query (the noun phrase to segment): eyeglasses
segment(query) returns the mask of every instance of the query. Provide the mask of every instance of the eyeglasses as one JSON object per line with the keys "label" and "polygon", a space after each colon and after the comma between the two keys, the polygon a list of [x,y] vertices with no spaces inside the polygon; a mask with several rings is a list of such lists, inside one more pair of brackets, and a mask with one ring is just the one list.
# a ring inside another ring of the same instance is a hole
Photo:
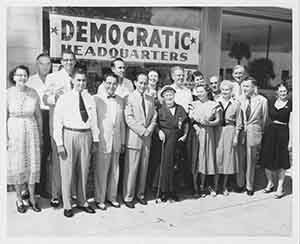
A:
{"label": "eyeglasses", "polygon": [[25,74],[14,74],[14,76],[21,77],[27,77],[29,75]]}
{"label": "eyeglasses", "polygon": [[67,62],[72,62],[76,60],[72,59],[62,59],[62,61]]}

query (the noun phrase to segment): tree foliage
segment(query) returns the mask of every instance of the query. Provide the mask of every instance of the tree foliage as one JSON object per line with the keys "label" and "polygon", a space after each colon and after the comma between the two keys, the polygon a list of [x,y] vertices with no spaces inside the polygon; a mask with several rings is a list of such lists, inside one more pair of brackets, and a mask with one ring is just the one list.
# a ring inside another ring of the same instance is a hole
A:
{"label": "tree foliage", "polygon": [[270,79],[274,79],[275,77],[274,69],[272,60],[264,58],[258,58],[260,59],[255,59],[251,62],[249,63],[248,68],[249,75],[253,76],[259,83],[261,88],[266,88],[270,85],[269,84]]}
{"label": "tree foliage", "polygon": [[247,59],[249,59],[251,56],[250,48],[248,44],[243,42],[235,42],[232,46],[229,55],[232,58],[236,58],[239,65],[241,60],[244,56]]}

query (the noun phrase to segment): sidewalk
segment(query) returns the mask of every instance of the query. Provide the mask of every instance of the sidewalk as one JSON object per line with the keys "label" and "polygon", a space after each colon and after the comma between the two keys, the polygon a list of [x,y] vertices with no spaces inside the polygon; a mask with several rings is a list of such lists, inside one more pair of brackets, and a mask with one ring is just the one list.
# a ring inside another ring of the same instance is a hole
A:
{"label": "sidewalk", "polygon": [[[145,206],[137,204],[135,209],[129,209],[122,205],[120,209],[110,208],[105,211],[97,210],[97,214],[91,215],[81,212],[76,213],[74,217],[70,219],[64,218],[62,209],[56,210],[50,208],[48,200],[44,199],[40,201],[43,208],[42,213],[36,213],[29,209],[26,214],[21,215],[16,212],[15,201],[15,192],[9,192],[7,199],[7,237],[22,237],[29,236],[46,237],[95,236],[106,237],[137,236],[160,237],[198,237],[229,236],[287,236],[291,235],[292,225],[292,207],[291,180],[290,176],[287,176],[286,183],[287,195],[281,199],[273,199],[273,193],[265,195],[262,191],[262,187],[256,186],[257,191],[253,197],[249,197],[244,193],[240,194],[232,193],[228,196],[219,195],[215,198],[209,196],[199,199],[193,199],[189,196],[181,195],[181,197],[186,199],[176,203],[161,203],[156,204],[154,200],[149,201],[149,205]],[[261,170],[257,170],[257,178],[262,179]]]}

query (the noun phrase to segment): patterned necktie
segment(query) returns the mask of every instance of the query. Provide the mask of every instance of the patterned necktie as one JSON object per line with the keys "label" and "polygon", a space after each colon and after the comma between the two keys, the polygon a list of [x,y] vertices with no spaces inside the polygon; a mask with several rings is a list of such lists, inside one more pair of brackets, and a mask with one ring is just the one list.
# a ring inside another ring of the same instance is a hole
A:
{"label": "patterned necktie", "polygon": [[248,122],[251,112],[251,99],[249,96],[248,100],[248,104],[246,110],[246,118]]}
{"label": "patterned necktie", "polygon": [[142,100],[142,106],[145,117],[146,119],[146,109],[144,96],[145,95],[141,94]]}
{"label": "patterned necktie", "polygon": [[88,114],[83,100],[81,92],[79,92],[79,107],[82,120],[85,122],[88,120]]}

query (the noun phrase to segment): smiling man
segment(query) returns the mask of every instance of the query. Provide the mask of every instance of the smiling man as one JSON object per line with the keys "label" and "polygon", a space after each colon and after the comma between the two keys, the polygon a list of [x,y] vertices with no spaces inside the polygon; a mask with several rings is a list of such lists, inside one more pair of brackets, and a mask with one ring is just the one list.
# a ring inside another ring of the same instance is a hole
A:
{"label": "smiling man", "polygon": [[57,147],[53,138],[53,114],[56,103],[59,97],[66,92],[71,90],[71,85],[72,75],[76,62],[76,58],[73,52],[65,49],[62,53],[62,60],[61,58],[62,69],[56,72],[50,74],[46,77],[45,86],[46,87],[44,92],[43,101],[50,109],[49,114],[49,126],[51,142],[52,154],[52,169],[51,176],[52,174],[51,183],[51,198],[50,205],[55,208],[59,207],[60,203],[61,193],[61,177],[60,172],[59,159],[57,156]]}
{"label": "smiling man", "polygon": [[[123,59],[119,58],[115,58],[111,63],[111,70],[117,77],[117,85],[118,85],[116,89],[115,94],[121,97],[122,98],[124,98],[134,91],[133,82],[125,77],[125,72],[126,68]],[[105,92],[104,82],[99,86],[98,91],[98,93],[102,93],[103,91]]]}
{"label": "smiling man", "polygon": [[78,178],[78,182],[76,195],[78,200],[78,208],[88,213],[95,213],[95,210],[88,206],[86,199],[86,189],[88,172],[91,154],[92,153],[97,151],[99,139],[99,130],[97,124],[97,118],[95,102],[92,96],[87,92],[86,87],[87,80],[85,71],[81,69],[74,70],[72,82],[74,88],[70,91],[65,93],[58,100],[54,112],[54,122],[53,126],[54,130],[54,139],[56,143],[60,162],[64,214],[67,218],[73,216],[71,201],[71,187],[72,177],[77,174]]}
{"label": "smiling man", "polygon": [[146,205],[147,203],[145,196],[145,188],[147,175],[151,141],[151,136],[156,124],[157,113],[155,109],[154,98],[145,94],[145,92],[148,86],[148,77],[146,73],[139,73],[135,82],[136,90],[127,97],[124,114],[125,114],[125,119],[127,126],[126,147],[123,184],[123,196],[125,205],[129,208],[134,208],[133,200],[136,197],[139,203]]}

